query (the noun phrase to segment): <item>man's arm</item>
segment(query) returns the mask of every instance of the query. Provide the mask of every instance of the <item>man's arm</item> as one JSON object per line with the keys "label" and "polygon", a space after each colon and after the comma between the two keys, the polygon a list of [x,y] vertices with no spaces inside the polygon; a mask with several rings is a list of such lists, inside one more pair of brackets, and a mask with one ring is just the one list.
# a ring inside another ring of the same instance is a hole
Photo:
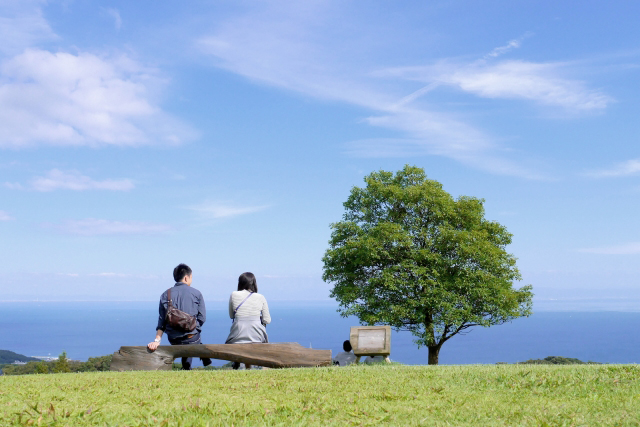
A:
{"label": "man's arm", "polygon": [[163,335],[163,331],[160,329],[158,329],[157,332],[156,337],[154,341],[149,343],[147,346],[148,347],[150,351],[155,351],[160,344],[162,335]]}
{"label": "man's arm", "polygon": [[198,313],[196,317],[199,327],[202,327],[206,320],[206,308],[204,299],[201,293],[200,295],[198,307]]}
{"label": "man's arm", "polygon": [[168,303],[166,293],[163,293],[160,298],[159,307],[158,311],[159,315],[156,330],[160,330],[165,331],[166,329],[166,314],[167,310],[165,306]]}
{"label": "man's arm", "polygon": [[166,309],[164,304],[167,300],[166,293],[163,293],[160,298],[159,307],[159,315],[156,330],[157,331],[155,341],[148,344],[149,350],[154,351],[156,350],[160,343],[163,333],[166,328]]}

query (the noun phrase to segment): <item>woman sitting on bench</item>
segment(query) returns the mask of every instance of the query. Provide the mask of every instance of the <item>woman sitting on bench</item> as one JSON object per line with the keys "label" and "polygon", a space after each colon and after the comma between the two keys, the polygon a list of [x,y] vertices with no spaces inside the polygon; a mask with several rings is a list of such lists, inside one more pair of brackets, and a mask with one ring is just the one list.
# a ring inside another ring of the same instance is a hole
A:
{"label": "woman sitting on bench", "polygon": [[[268,336],[266,330],[266,325],[270,323],[271,319],[268,307],[267,302],[264,296],[258,293],[257,282],[254,274],[248,272],[239,275],[237,291],[232,292],[229,302],[229,314],[233,322],[226,344],[249,343],[268,343]],[[240,362],[233,362],[233,368],[237,370],[240,366]],[[251,365],[245,364],[246,369],[250,369]]]}

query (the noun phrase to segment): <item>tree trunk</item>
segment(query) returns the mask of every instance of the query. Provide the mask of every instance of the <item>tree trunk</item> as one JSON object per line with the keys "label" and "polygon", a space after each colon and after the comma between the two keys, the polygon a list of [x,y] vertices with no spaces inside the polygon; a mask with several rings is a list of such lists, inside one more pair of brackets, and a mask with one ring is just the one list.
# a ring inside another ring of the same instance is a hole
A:
{"label": "tree trunk", "polygon": [[439,353],[441,346],[439,345],[435,345],[437,346],[428,346],[428,364],[431,365],[438,365],[439,359]]}

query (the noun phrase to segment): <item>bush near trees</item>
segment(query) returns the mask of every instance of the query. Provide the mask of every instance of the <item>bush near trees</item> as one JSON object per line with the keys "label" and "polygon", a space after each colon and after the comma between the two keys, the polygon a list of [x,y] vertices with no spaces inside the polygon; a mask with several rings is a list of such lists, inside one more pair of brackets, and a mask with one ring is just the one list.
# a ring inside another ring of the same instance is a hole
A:
{"label": "bush near trees", "polygon": [[585,362],[575,358],[568,358],[557,356],[549,356],[542,359],[530,359],[526,361],[517,363],[522,364],[557,364],[561,365],[580,364],[599,364],[601,363],[591,361]]}
{"label": "bush near trees", "polygon": [[436,181],[427,179],[423,169],[407,165],[396,173],[384,171],[375,172],[365,177],[366,187],[354,187],[344,205],[345,211],[342,221],[333,224],[330,245],[323,258],[324,268],[323,280],[334,285],[330,295],[338,301],[342,316],[356,315],[363,325],[389,325],[398,330],[410,331],[416,338],[415,344],[428,347],[428,364],[437,364],[441,347],[447,340],[471,327],[498,325],[532,313],[532,286],[515,289],[512,284],[521,278],[516,265],[516,258],[504,249],[511,243],[512,235],[501,224],[484,218],[484,200],[466,196],[455,199]]}
{"label": "bush near trees", "polygon": [[[5,375],[18,375],[41,374],[58,373],[69,372],[74,373],[87,372],[110,371],[110,366],[113,355],[89,358],[86,362],[74,361],[68,359],[64,351],[57,360],[47,362],[43,361],[29,362],[23,365],[14,365],[12,364],[0,365],[0,367]],[[206,370],[231,369],[232,362],[229,362],[224,365],[220,366],[197,367],[196,370]],[[180,362],[176,362],[173,366],[173,370],[181,370],[182,366]],[[68,369],[64,368],[65,364]]]}
{"label": "bush near trees", "polygon": [[5,375],[15,375],[38,374],[58,373],[69,372],[75,373],[82,372],[109,371],[112,355],[90,358],[85,362],[73,361],[68,359],[64,351],[57,360],[46,362],[44,361],[30,362],[24,365],[3,365],[2,369]]}

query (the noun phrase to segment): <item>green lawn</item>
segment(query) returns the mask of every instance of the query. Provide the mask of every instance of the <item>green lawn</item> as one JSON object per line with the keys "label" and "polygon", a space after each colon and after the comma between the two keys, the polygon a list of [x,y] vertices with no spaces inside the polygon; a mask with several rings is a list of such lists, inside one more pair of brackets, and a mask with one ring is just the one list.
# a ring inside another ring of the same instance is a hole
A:
{"label": "green lawn", "polygon": [[640,365],[514,365],[408,366],[390,365],[247,371],[191,371],[61,374],[0,377],[0,425],[102,425],[117,426],[162,425],[173,426],[314,425],[362,425],[507,426],[520,425],[543,426],[640,426]]}

